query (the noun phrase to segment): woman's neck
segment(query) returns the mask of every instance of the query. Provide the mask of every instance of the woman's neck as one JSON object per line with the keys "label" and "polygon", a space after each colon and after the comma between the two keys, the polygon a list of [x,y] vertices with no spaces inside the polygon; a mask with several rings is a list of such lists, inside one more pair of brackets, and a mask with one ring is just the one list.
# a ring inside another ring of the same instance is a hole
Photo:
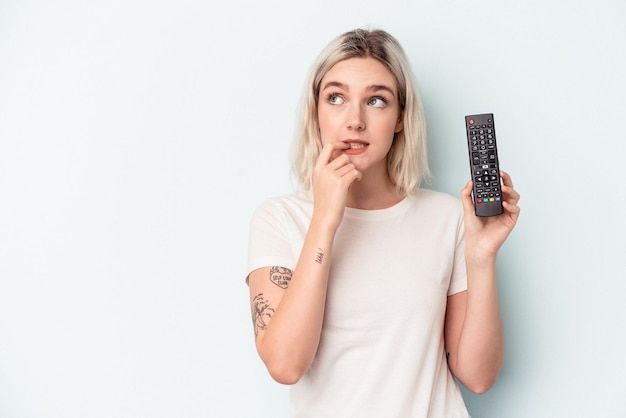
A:
{"label": "woman's neck", "polygon": [[379,181],[372,181],[364,177],[361,181],[357,181],[352,184],[348,193],[347,202],[346,206],[352,208],[368,210],[383,209],[393,206],[402,200],[406,196],[399,192],[395,185],[391,181],[387,176]]}

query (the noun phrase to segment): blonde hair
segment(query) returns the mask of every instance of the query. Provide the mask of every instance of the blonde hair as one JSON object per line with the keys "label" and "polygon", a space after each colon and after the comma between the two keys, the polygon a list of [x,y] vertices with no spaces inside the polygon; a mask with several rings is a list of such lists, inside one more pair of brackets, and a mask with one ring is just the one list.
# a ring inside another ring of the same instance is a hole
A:
{"label": "blonde hair", "polygon": [[396,79],[400,108],[403,113],[403,130],[396,134],[387,158],[388,176],[403,195],[413,193],[423,182],[427,182],[430,176],[428,165],[425,135],[426,131],[423,110],[416,83],[408,60],[399,42],[384,30],[355,29],[337,37],[324,48],[313,65],[305,84],[300,103],[300,117],[296,129],[291,158],[291,172],[302,188],[306,191],[312,191],[313,169],[322,148],[322,144],[317,114],[320,84],[326,73],[338,62],[355,57],[369,57],[377,60],[387,67]]}

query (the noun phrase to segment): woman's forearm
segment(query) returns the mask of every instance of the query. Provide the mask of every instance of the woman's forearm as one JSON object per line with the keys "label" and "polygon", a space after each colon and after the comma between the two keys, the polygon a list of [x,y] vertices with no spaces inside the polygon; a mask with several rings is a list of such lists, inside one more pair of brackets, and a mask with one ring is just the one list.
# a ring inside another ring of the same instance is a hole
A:
{"label": "woman's forearm", "polygon": [[477,393],[484,393],[495,383],[504,359],[504,336],[500,312],[496,279],[495,256],[479,256],[466,252],[466,262],[468,285],[465,318],[459,340],[454,369],[456,377],[469,389]]}

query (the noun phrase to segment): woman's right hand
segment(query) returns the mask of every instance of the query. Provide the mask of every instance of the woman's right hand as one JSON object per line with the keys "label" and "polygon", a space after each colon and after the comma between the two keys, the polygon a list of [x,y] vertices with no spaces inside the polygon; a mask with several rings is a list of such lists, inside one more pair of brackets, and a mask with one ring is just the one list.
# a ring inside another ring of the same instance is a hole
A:
{"label": "woman's right hand", "polygon": [[313,217],[325,223],[332,228],[337,228],[342,221],[347,199],[348,191],[350,186],[353,182],[361,179],[362,175],[350,161],[348,156],[340,151],[350,147],[343,142],[327,143],[322,150],[314,168],[313,188],[314,194],[314,210]]}

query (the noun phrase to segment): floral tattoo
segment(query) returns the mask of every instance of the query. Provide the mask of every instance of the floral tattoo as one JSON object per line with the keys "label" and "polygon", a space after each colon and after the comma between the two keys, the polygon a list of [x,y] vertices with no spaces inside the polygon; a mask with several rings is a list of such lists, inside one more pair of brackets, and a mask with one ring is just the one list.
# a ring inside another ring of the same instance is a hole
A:
{"label": "floral tattoo", "polygon": [[252,304],[252,319],[254,326],[255,337],[258,335],[259,330],[267,330],[268,320],[271,318],[275,311],[271,306],[269,301],[265,299],[263,293],[260,293],[253,299]]}

